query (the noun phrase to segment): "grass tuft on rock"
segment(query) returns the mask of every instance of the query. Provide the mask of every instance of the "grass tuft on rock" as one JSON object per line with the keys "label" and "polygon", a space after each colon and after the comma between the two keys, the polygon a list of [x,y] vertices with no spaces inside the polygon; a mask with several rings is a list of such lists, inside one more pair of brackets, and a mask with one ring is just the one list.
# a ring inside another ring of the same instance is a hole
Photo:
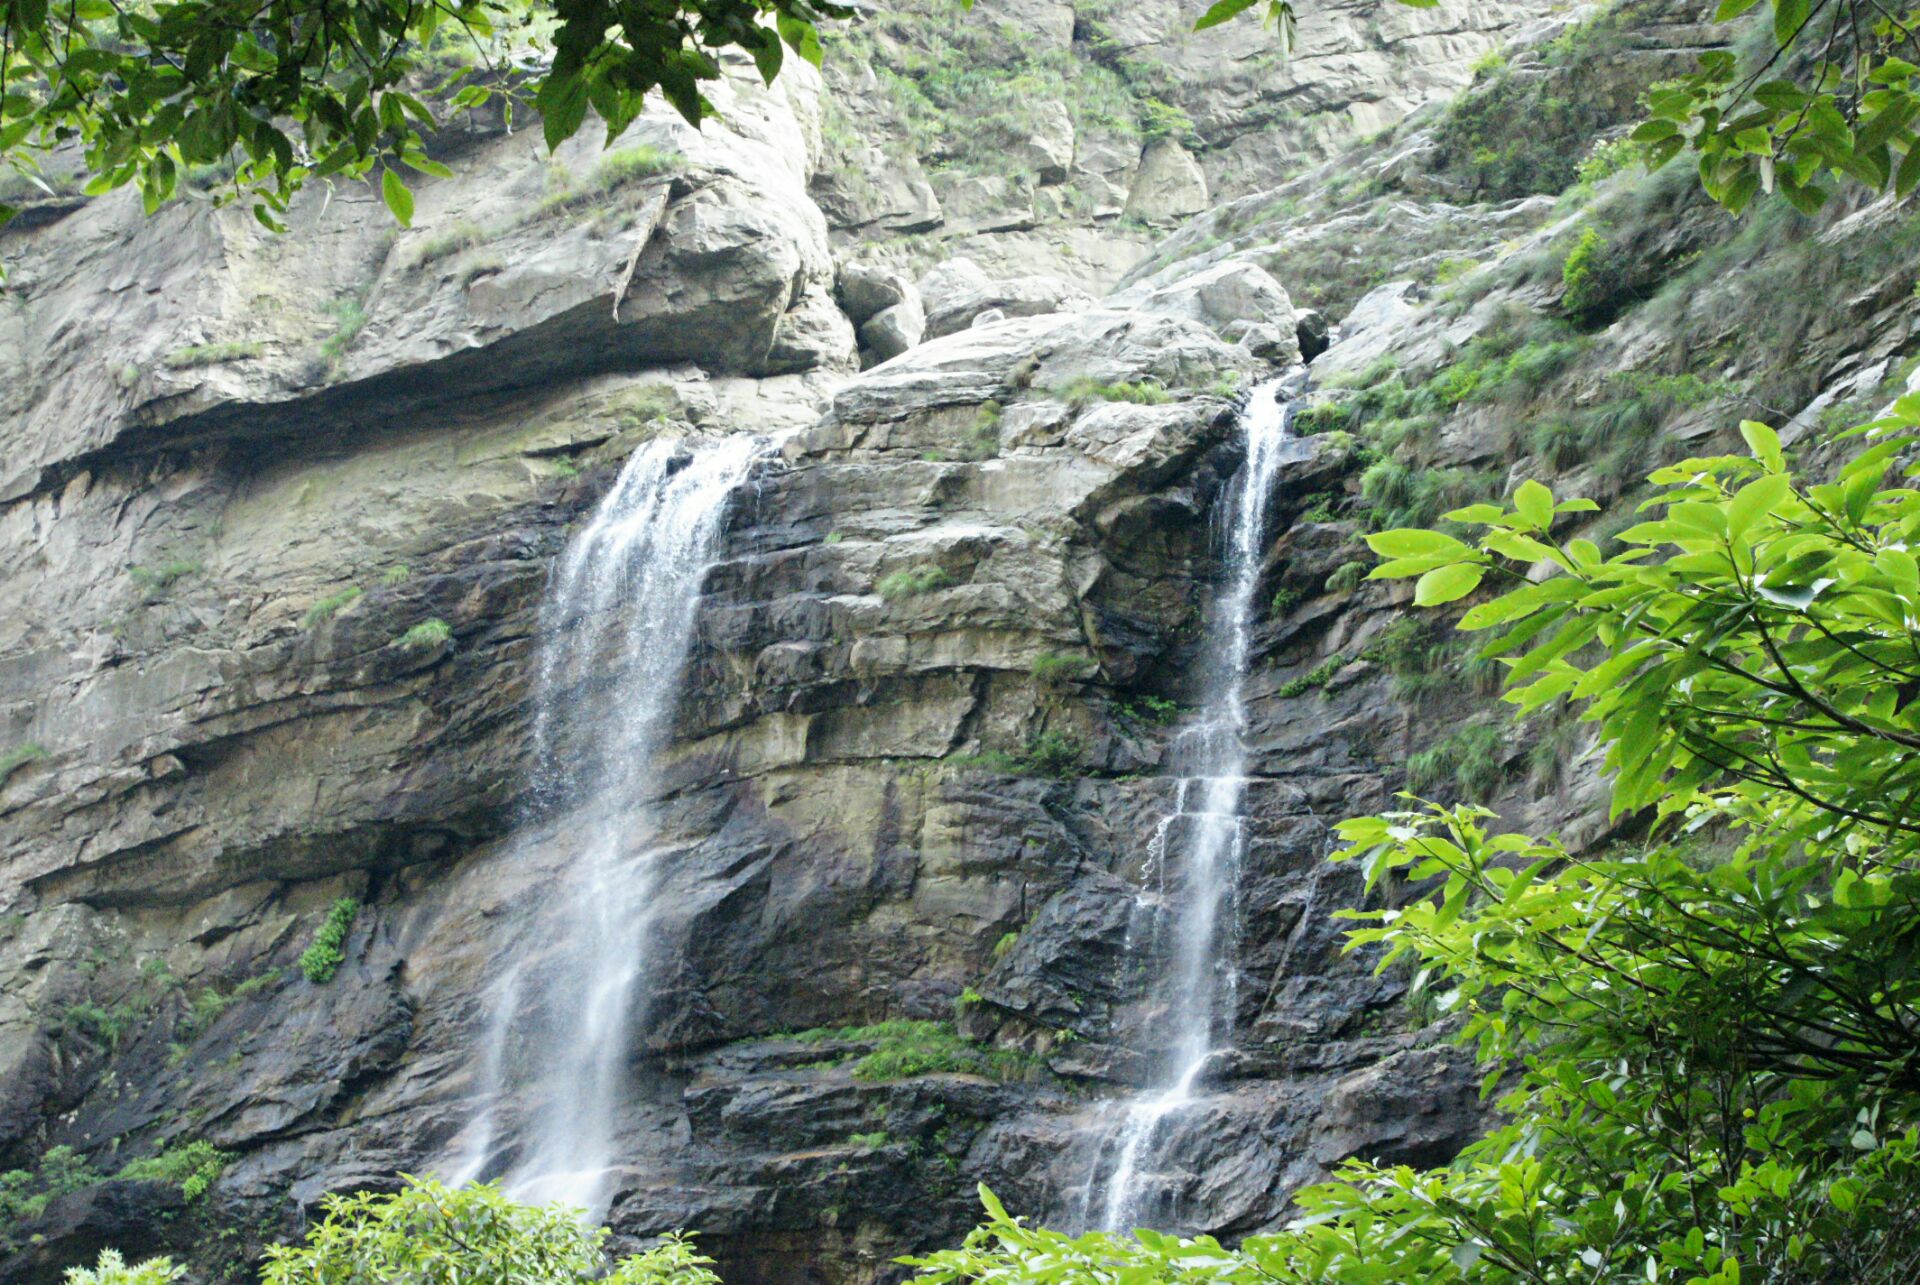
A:
{"label": "grass tuft on rock", "polygon": [[407,650],[427,650],[448,642],[452,636],[451,627],[443,620],[434,618],[414,625],[396,639],[394,645]]}
{"label": "grass tuft on rock", "polygon": [[1170,402],[1173,395],[1160,383],[1148,380],[1115,382],[1104,382],[1088,377],[1081,377],[1054,388],[1053,396],[1077,409],[1096,402],[1121,402],[1144,405],[1158,405]]}
{"label": "grass tuft on rock", "polygon": [[200,572],[203,568],[199,561],[190,559],[175,559],[154,567],[134,566],[129,569],[129,576],[139,590],[143,601],[153,603],[162,600],[177,582]]}
{"label": "grass tuft on rock", "polygon": [[0,753],[0,785],[4,785],[13,773],[33,762],[46,757],[46,750],[36,743],[26,742]]}
{"label": "grass tuft on rock", "polygon": [[227,342],[187,346],[170,352],[161,360],[168,369],[187,369],[250,359],[260,357],[264,347],[259,341],[231,341]]}
{"label": "grass tuft on rock", "polygon": [[887,1081],[933,1074],[972,1074],[1000,1080],[1029,1080],[1044,1070],[1043,1064],[1031,1055],[977,1043],[966,1038],[949,1022],[899,1019],[863,1026],[813,1028],[787,1037],[806,1044],[832,1043],[869,1045],[866,1052],[850,1053],[833,1060],[834,1064],[849,1064],[854,1078],[866,1081]]}
{"label": "grass tuft on rock", "polygon": [[348,586],[317,601],[311,605],[303,617],[304,627],[311,629],[325,622],[363,595],[363,590],[358,586]]}
{"label": "grass tuft on rock", "polygon": [[875,586],[876,592],[885,600],[894,601],[949,587],[957,583],[952,574],[936,564],[920,564],[911,568],[891,573],[881,578]]}

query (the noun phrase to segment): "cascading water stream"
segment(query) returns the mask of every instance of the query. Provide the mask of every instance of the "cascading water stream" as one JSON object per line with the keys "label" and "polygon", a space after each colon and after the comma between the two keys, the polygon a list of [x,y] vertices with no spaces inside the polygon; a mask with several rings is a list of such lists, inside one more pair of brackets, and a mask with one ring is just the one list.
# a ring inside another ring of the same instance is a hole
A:
{"label": "cascading water stream", "polygon": [[1099,1147],[1096,1164],[1107,1172],[1098,1225],[1117,1232],[1138,1224],[1154,1157],[1168,1122],[1195,1101],[1195,1085],[1217,1049],[1222,1027],[1231,1027],[1236,979],[1231,940],[1245,837],[1241,808],[1246,788],[1248,718],[1244,691],[1271,497],[1280,465],[1288,458],[1289,380],[1282,378],[1254,389],[1242,417],[1247,451],[1228,510],[1224,559],[1226,591],[1217,602],[1210,638],[1213,645],[1202,718],[1177,741],[1174,752],[1184,774],[1178,785],[1175,812],[1160,823],[1148,864],[1164,888],[1171,859],[1178,852],[1181,866],[1172,899],[1170,966],[1154,998],[1166,1032],[1156,1086],[1128,1103],[1118,1126]]}
{"label": "cascading water stream", "polygon": [[645,981],[655,853],[647,806],[654,791],[654,761],[670,730],[703,579],[712,561],[732,491],[744,478],[762,443],[737,435],[698,445],[660,438],[634,454],[586,527],[571,540],[551,578],[540,616],[534,702],[537,820],[524,825],[515,842],[524,861],[547,845],[562,844],[568,861],[493,993],[481,1069],[484,1106],[450,1171],[458,1181],[499,1175],[516,1198],[573,1204],[598,1217],[612,1193],[618,1109],[626,1093],[626,1063],[646,1016]]}

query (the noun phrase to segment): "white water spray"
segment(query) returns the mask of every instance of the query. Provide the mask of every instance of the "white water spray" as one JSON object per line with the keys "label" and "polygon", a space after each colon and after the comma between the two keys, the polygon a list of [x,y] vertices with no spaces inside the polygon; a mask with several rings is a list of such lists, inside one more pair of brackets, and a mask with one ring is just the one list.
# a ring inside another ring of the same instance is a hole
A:
{"label": "white water spray", "polygon": [[600,1218],[613,1193],[618,1108],[627,1094],[627,1061],[645,1020],[649,907],[657,883],[648,806],[654,790],[654,760],[669,734],[701,588],[723,525],[730,493],[745,476],[760,443],[740,435],[697,446],[660,438],[634,454],[586,527],[571,540],[552,576],[540,614],[534,712],[537,799],[546,818],[517,839],[522,860],[544,845],[564,844],[570,857],[530,929],[528,953],[507,967],[494,991],[480,1069],[485,1104],[451,1169],[457,1181],[500,1175],[516,1199],[566,1202]]}
{"label": "white water spray", "polygon": [[1167,1032],[1157,1086],[1128,1104],[1117,1130],[1099,1147],[1098,1165],[1107,1170],[1100,1226],[1120,1232],[1139,1224],[1154,1183],[1151,1170],[1168,1123],[1195,1102],[1195,1086],[1232,1022],[1237,978],[1230,935],[1237,916],[1237,894],[1246,834],[1241,809],[1246,787],[1248,717],[1244,693],[1272,490],[1280,466],[1287,457],[1289,401],[1282,396],[1283,379],[1256,387],[1242,416],[1247,452],[1228,511],[1225,593],[1218,602],[1210,639],[1214,649],[1202,718],[1176,743],[1175,752],[1187,773],[1178,784],[1175,812],[1157,829],[1149,862],[1164,886],[1169,859],[1178,851],[1182,858],[1172,918],[1170,966],[1154,998]]}

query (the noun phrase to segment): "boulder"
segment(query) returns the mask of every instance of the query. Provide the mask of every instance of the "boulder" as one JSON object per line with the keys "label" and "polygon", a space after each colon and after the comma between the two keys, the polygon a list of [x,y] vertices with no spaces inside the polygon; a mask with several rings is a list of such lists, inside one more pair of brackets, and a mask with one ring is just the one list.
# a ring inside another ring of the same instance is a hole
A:
{"label": "boulder", "polygon": [[855,354],[854,328],[822,283],[808,289],[780,320],[767,356],[756,374],[777,374],[817,369],[830,370],[848,370],[853,365]]}
{"label": "boulder", "polygon": [[1033,178],[1028,175],[978,175],[955,171],[944,171],[934,175],[933,184],[947,222],[959,230],[971,232],[1001,232],[1031,229],[1036,223]]}
{"label": "boulder", "polygon": [[915,284],[927,312],[931,315],[946,310],[952,301],[964,295],[992,288],[992,278],[971,258],[957,256],[939,263],[922,275]]}
{"label": "boulder", "polygon": [[903,353],[920,342],[926,330],[926,317],[916,294],[909,296],[871,317],[860,329],[861,344],[880,361],[886,361]]}
{"label": "boulder", "polygon": [[901,303],[911,295],[918,296],[914,286],[903,274],[891,268],[875,265],[851,263],[840,265],[836,272],[835,293],[838,304],[855,326],[860,326],[879,313]]}
{"label": "boulder", "polygon": [[897,157],[877,147],[866,147],[847,155],[844,164],[815,174],[810,185],[810,194],[833,226],[844,229],[870,228],[887,232],[909,234],[931,230],[941,225],[945,213],[919,161],[910,155]]}
{"label": "boulder", "polygon": [[1286,291],[1265,269],[1247,261],[1227,260],[1148,292],[1137,288],[1120,297],[1145,310],[1194,320],[1231,339],[1248,338],[1249,349],[1271,360],[1289,362],[1299,360],[1295,313]]}
{"label": "boulder", "polygon": [[1118,217],[1124,209],[1141,158],[1137,140],[1127,136],[1100,130],[1085,130],[1076,137],[1072,172],[1070,176],[1071,185],[1090,205],[1089,213],[1098,218]]}
{"label": "boulder", "polygon": [[1302,360],[1311,361],[1327,350],[1331,342],[1331,327],[1325,316],[1317,309],[1308,308],[1295,310],[1295,333]]}
{"label": "boulder", "polygon": [[927,335],[932,339],[969,328],[981,314],[997,310],[1004,317],[1034,316],[1074,310],[1092,303],[1090,296],[1071,284],[1056,277],[1035,275],[1000,281],[987,281],[972,288],[945,293],[938,303],[929,297],[927,308]]}
{"label": "boulder", "polygon": [[1297,337],[1287,333],[1276,326],[1260,322],[1235,322],[1222,329],[1223,336],[1245,348],[1255,356],[1279,364],[1290,364],[1299,359]]}
{"label": "boulder", "polygon": [[1418,284],[1412,281],[1403,280],[1383,284],[1364,295],[1339,324],[1338,342],[1332,343],[1320,358],[1317,367],[1321,380],[1336,374],[1356,374],[1390,351],[1399,356],[1405,334],[1422,314],[1418,301]]}
{"label": "boulder", "polygon": [[1170,223],[1204,211],[1210,204],[1207,180],[1197,161],[1177,142],[1170,138],[1160,138],[1149,143],[1144,151],[1124,207],[1125,216],[1153,223]]}
{"label": "boulder", "polygon": [[1075,130],[1072,117],[1065,105],[1057,100],[1048,100],[1036,105],[1031,132],[1012,148],[1012,157],[1031,173],[1040,185],[1054,185],[1065,181],[1074,160]]}

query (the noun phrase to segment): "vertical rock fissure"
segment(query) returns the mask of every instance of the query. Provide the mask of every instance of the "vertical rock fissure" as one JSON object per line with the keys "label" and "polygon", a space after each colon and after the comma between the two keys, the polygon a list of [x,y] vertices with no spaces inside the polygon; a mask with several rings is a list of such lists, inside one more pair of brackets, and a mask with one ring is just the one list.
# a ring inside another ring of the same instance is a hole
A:
{"label": "vertical rock fissure", "polygon": [[655,829],[649,803],[656,791],[655,761],[670,733],[703,580],[713,560],[732,491],[746,476],[760,444],[742,435],[701,444],[659,439],[636,452],[585,528],[572,539],[554,570],[541,612],[534,698],[535,805],[509,859],[534,862],[557,847],[564,859],[545,902],[506,953],[492,996],[480,1071],[481,1106],[450,1169],[461,1180],[498,1176],[516,1198],[563,1201],[602,1215],[618,1175],[616,1144],[629,1055],[645,1026],[650,904],[657,889]]}
{"label": "vertical rock fissure", "polygon": [[1246,682],[1273,486],[1287,454],[1290,379],[1283,377],[1255,388],[1241,417],[1247,454],[1233,490],[1224,531],[1224,589],[1210,627],[1205,700],[1201,717],[1175,744],[1179,776],[1174,810],[1159,823],[1150,845],[1139,909],[1153,917],[1154,957],[1164,951],[1168,965],[1151,998],[1160,1033],[1152,1084],[1125,1104],[1117,1124],[1099,1141],[1088,1193],[1101,1192],[1099,1208],[1085,1211],[1107,1230],[1122,1231],[1172,1213],[1155,1207],[1155,1194],[1169,1182],[1154,1171],[1156,1156],[1181,1115],[1196,1103],[1196,1086],[1231,1028],[1237,980],[1233,939],[1246,834],[1242,811],[1248,770]]}

